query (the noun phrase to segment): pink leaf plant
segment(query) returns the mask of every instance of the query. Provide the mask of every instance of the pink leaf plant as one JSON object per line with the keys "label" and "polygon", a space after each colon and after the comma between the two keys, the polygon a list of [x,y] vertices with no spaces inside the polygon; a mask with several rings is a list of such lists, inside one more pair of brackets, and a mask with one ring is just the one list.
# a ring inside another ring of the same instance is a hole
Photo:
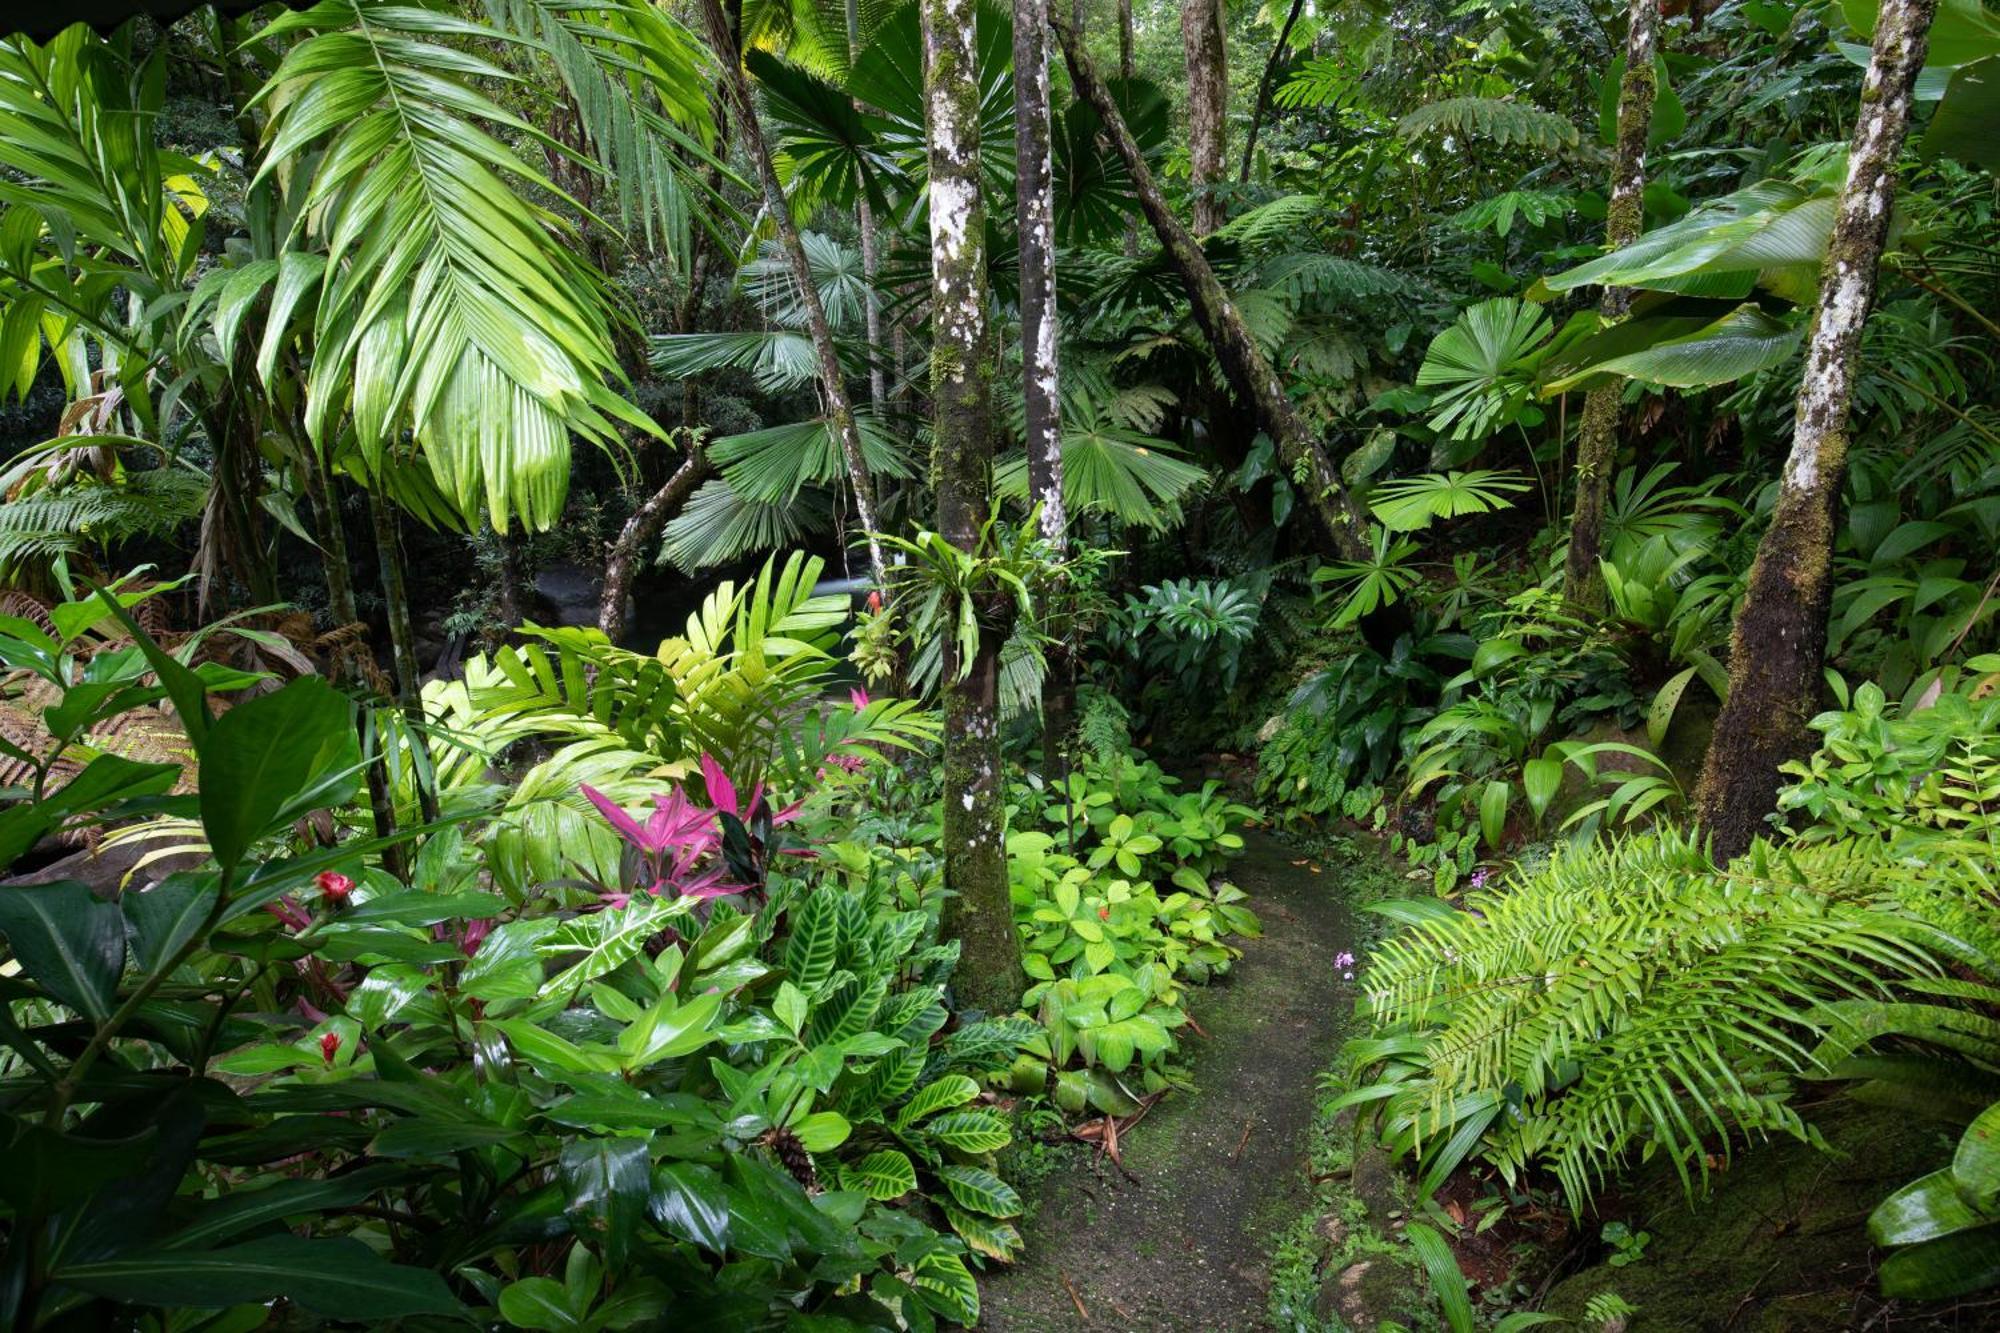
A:
{"label": "pink leaf plant", "polygon": [[[717,860],[705,866],[701,863],[719,849],[720,838],[715,809],[705,809],[692,802],[680,787],[653,796],[654,810],[642,825],[601,792],[586,784],[579,788],[639,858],[639,884],[648,895],[707,899],[742,892],[742,887],[724,882],[725,869]],[[621,889],[604,894],[609,905],[621,907],[630,901],[631,892]]]}

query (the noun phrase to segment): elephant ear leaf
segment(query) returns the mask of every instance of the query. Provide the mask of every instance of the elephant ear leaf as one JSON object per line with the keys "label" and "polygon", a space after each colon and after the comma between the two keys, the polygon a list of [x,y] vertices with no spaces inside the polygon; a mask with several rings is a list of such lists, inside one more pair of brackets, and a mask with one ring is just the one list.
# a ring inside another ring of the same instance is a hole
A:
{"label": "elephant ear leaf", "polygon": [[51,995],[94,1021],[109,1017],[125,958],[125,925],[117,905],[98,899],[84,883],[62,881],[50,884],[0,887],[0,928],[23,971]]}

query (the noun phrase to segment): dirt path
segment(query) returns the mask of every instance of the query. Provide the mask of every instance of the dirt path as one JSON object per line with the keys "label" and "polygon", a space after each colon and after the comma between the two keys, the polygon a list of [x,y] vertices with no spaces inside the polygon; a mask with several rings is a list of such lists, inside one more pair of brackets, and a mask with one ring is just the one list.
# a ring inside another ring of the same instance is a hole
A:
{"label": "dirt path", "polygon": [[1352,991],[1332,962],[1355,938],[1350,908],[1327,872],[1292,863],[1300,855],[1273,837],[1255,833],[1231,872],[1266,925],[1265,938],[1244,943],[1244,956],[1226,981],[1195,993],[1193,1013],[1210,1038],[1181,1034],[1197,1088],[1161,1101],[1122,1145],[1132,1181],[1079,1145],[1044,1184],[1021,1263],[982,1282],[983,1329],[1006,1333],[1080,1329],[1255,1330],[1265,1328],[1271,1233],[1311,1198],[1302,1167],[1315,1106],[1315,1078],[1332,1061],[1351,1017]]}

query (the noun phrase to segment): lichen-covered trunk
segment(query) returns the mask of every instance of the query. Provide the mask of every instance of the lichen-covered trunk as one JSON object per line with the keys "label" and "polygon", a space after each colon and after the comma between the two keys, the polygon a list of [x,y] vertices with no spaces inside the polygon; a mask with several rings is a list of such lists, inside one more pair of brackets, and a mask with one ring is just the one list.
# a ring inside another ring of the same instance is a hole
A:
{"label": "lichen-covered trunk", "polygon": [[[1040,504],[1040,533],[1060,551],[1067,547],[1067,524],[1063,494],[1057,312],[1054,258],[1054,209],[1046,0],[1015,0],[1014,71],[1016,103],[1017,214],[1025,436],[1032,503]],[[1062,626],[1051,623],[1043,627],[1055,641],[1045,651],[1048,667],[1042,690],[1044,774],[1060,777],[1071,712],[1070,673]]]}
{"label": "lichen-covered trunk", "polygon": [[1729,694],[1716,725],[1697,793],[1697,816],[1722,858],[1737,855],[1749,845],[1774,807],[1780,765],[1805,753],[1819,691],[1832,588],[1832,551],[1847,461],[1847,425],[1864,324],[1872,302],[1894,197],[1896,163],[1907,132],[1916,77],[1923,65],[1936,0],[1884,0],[1879,12],[1844,184],[1822,273],[1797,401],[1794,434],[1771,523],[1759,542],[1746,598],[1734,622],[1729,667]]}
{"label": "lichen-covered trunk", "polygon": [[[1645,158],[1656,91],[1655,65],[1659,26],[1659,0],[1629,0],[1625,69],[1620,88],[1606,232],[1607,247],[1617,249],[1638,239],[1643,229]],[[1622,379],[1589,391],[1581,414],[1576,472],[1576,492],[1564,578],[1565,596],[1586,608],[1603,609],[1607,592],[1600,564],[1605,512],[1617,449]],[[1630,308],[1631,289],[1607,286],[1600,299],[1600,313],[1607,323],[1622,318]]]}
{"label": "lichen-covered trunk", "polygon": [[1054,258],[1054,199],[1045,0],[1016,0],[1014,11],[1014,81],[1016,96],[1017,214],[1025,433],[1031,503],[1041,505],[1040,528],[1042,535],[1060,548],[1066,544],[1062,467],[1057,315]]}
{"label": "lichen-covered trunk", "polygon": [[879,585],[885,580],[886,568],[878,533],[880,529],[873,486],[825,310],[812,278],[811,269],[763,133],[752,88],[743,69],[735,31],[718,0],[701,0],[701,10],[711,48],[716,55],[741,141],[759,173],[766,213],[771,219],[801,300],[817,363],[820,396],[829,426],[840,446],[854,500],[856,519],[865,535],[872,574]]}
{"label": "lichen-covered trunk", "polygon": [[708,476],[711,468],[698,442],[686,458],[655,493],[635,509],[608,550],[600,595],[599,628],[613,643],[621,639],[624,633],[633,577],[640,553],[683,507],[698,484]]}
{"label": "lichen-covered trunk", "polygon": [[1337,469],[1319,440],[1312,435],[1215,274],[1193,234],[1172,211],[1111,94],[1096,71],[1073,20],[1057,2],[1050,11],[1076,89],[1098,114],[1104,130],[1131,176],[1141,206],[1188,293],[1192,309],[1235,393],[1252,408],[1261,427],[1272,437],[1285,467],[1307,474],[1306,498],[1336,552],[1344,559],[1368,559],[1367,519],[1342,483]]}
{"label": "lichen-covered trunk", "polygon": [[1228,82],[1223,0],[1183,0],[1180,17],[1187,75],[1190,161],[1194,230],[1197,235],[1206,235],[1221,227],[1227,214],[1215,190],[1226,174]]}
{"label": "lichen-covered trunk", "polygon": [[[980,192],[979,89],[976,60],[976,0],[922,0],[932,277],[934,446],[933,472],[939,533],[964,551],[976,550],[991,500],[994,349],[987,318],[988,294],[983,207]],[[942,850],[947,890],[946,929],[963,944],[956,984],[961,1004],[990,1012],[1009,1012],[1018,1005],[1023,983],[1007,878],[998,701],[999,651],[1003,636],[996,608],[988,608],[972,662],[946,647]]]}

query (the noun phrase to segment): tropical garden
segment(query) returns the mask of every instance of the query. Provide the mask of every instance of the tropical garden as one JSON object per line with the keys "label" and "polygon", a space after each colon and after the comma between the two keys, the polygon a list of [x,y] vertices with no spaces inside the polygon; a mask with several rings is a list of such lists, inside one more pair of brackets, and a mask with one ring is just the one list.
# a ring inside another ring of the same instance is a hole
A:
{"label": "tropical garden", "polygon": [[1010,0],[142,0],[0,17],[0,1329],[1141,1329],[1970,1329],[2000,1326],[2000,15],[1977,0]]}

